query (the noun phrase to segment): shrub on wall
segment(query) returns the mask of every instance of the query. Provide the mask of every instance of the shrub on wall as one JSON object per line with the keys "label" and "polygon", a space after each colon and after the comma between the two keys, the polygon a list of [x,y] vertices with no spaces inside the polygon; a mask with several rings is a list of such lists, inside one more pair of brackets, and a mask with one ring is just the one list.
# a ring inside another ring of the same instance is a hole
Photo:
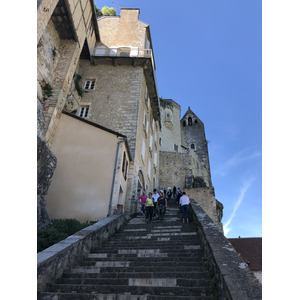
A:
{"label": "shrub on wall", "polygon": [[88,226],[89,226],[88,222],[81,223],[77,220],[73,219],[53,219],[51,225],[44,229],[38,231],[37,238],[37,252],[43,251],[43,250],[75,233]]}
{"label": "shrub on wall", "polygon": [[196,177],[198,176],[194,177],[193,175],[193,187],[207,187],[207,186],[203,178],[201,177]]}

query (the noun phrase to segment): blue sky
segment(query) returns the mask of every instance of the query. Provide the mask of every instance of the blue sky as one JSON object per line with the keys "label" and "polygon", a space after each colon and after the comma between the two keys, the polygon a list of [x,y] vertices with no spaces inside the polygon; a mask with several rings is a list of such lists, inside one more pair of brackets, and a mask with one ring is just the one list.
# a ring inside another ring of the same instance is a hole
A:
{"label": "blue sky", "polygon": [[262,141],[262,86],[262,42],[262,33],[261,0],[245,0],[157,1],[124,0],[114,1],[95,1],[100,10],[104,5],[115,8],[119,16],[119,5],[128,8],[140,8],[140,19],[150,25],[157,71],[158,92],[161,97],[170,98],[180,104],[183,116],[189,106],[204,123],[209,150],[212,179],[216,197],[224,206],[223,226],[226,237],[262,237],[262,231]]}

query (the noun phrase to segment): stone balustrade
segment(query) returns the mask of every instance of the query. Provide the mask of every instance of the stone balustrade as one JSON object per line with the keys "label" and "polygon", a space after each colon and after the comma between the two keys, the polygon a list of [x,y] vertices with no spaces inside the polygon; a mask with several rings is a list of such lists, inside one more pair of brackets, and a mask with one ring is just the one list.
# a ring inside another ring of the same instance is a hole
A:
{"label": "stone balustrade", "polygon": [[213,286],[217,295],[218,299],[247,300],[257,300],[262,299],[262,286],[255,276],[250,270],[247,265],[228,240],[218,228],[212,220],[205,212],[197,202],[191,199],[191,203],[193,220],[198,226],[198,233],[205,256],[204,257],[205,264],[211,275],[211,283]]}

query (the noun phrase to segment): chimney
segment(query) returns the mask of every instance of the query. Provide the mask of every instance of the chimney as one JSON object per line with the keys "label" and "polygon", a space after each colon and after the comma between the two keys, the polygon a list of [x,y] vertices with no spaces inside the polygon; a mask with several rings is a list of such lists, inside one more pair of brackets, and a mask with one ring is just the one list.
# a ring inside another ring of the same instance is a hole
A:
{"label": "chimney", "polygon": [[121,19],[125,19],[133,21],[137,21],[139,19],[140,9],[136,8],[121,8],[120,11],[120,15]]}

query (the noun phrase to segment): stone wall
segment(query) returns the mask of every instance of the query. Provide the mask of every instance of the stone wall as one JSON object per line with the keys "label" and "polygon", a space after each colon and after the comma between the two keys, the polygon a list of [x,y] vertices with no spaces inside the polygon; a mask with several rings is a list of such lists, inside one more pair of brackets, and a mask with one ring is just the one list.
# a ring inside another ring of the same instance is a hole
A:
{"label": "stone wall", "polygon": [[111,236],[117,232],[128,220],[123,213],[122,215],[116,215],[109,217],[81,230],[73,235],[37,254],[37,289],[39,293],[45,290],[47,283],[52,283],[61,276],[63,272],[69,268],[76,262],[87,255],[92,249],[98,247]]}
{"label": "stone wall", "polygon": [[186,188],[185,191],[188,197],[191,199],[195,200],[214,222],[217,226],[221,232],[223,232],[223,228],[222,224],[219,220],[217,213],[216,201],[215,196],[214,189],[215,188],[212,187],[208,188]]}
{"label": "stone wall", "polygon": [[98,19],[98,24],[101,35],[101,43],[108,47],[115,47],[126,46],[144,48],[146,39],[146,28],[147,24],[139,22],[138,18],[139,16],[139,9],[131,9],[121,8],[120,12],[120,16],[103,16]]}
{"label": "stone wall", "polygon": [[205,265],[209,272],[211,277],[211,284],[213,288],[216,299],[245,300],[258,300],[262,299],[262,286],[245,262],[235,250],[231,243],[224,236],[209,216],[205,212],[200,205],[193,200],[191,200],[193,219],[198,227],[198,234],[201,246],[204,252],[204,259]]}
{"label": "stone wall", "polygon": [[185,188],[185,180],[186,176],[192,175],[192,162],[190,154],[184,153],[168,152],[160,151],[160,155],[159,159],[160,161],[159,176],[160,187],[173,187],[174,184],[176,187]]}

